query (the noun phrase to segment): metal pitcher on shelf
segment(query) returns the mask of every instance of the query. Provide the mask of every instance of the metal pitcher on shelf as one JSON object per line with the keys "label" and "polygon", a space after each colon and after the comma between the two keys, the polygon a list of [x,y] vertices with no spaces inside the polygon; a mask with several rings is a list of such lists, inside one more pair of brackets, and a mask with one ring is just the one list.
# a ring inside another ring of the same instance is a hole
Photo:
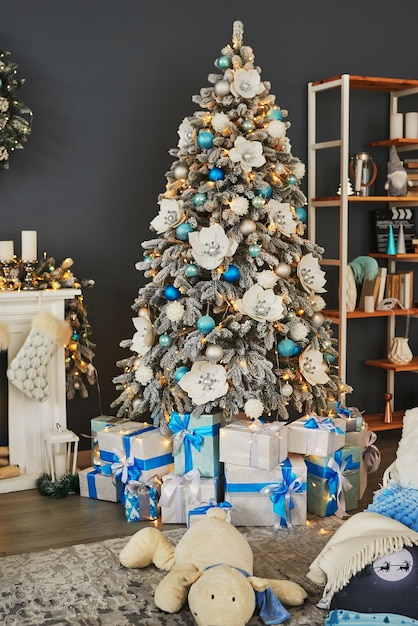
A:
{"label": "metal pitcher on shelf", "polygon": [[354,191],[356,196],[369,196],[373,195],[373,185],[376,179],[377,171],[377,167],[371,155],[365,152],[360,152],[350,157],[350,173],[354,179]]}

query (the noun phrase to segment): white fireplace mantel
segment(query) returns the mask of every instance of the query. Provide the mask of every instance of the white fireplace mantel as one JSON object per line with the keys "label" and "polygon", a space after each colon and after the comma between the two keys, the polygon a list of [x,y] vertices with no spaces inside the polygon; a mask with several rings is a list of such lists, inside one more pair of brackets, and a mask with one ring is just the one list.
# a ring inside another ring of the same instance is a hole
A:
{"label": "white fireplace mantel", "polygon": [[[50,394],[46,401],[39,402],[26,396],[10,382],[8,382],[8,440],[10,464],[18,464],[21,472],[18,477],[0,480],[0,493],[12,492],[35,488],[36,479],[48,469],[45,447],[43,437],[46,432],[56,429],[56,423],[65,429],[67,424],[66,408],[65,349],[61,346],[50,359],[47,372]],[[41,310],[45,310],[60,319],[65,319],[65,300],[72,299],[81,293],[81,290],[68,288],[55,290],[11,291],[0,291],[0,323],[6,325],[9,334],[8,357],[8,365],[19,351],[30,331],[33,317]]]}

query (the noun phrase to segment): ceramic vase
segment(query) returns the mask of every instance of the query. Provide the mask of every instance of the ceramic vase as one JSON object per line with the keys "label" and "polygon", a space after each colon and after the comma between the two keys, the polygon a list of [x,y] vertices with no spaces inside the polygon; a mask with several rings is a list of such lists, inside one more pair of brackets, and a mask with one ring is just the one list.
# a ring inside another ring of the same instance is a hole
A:
{"label": "ceramic vase", "polygon": [[394,337],[388,354],[388,358],[392,363],[399,364],[407,364],[413,359],[413,355],[408,342],[408,337]]}

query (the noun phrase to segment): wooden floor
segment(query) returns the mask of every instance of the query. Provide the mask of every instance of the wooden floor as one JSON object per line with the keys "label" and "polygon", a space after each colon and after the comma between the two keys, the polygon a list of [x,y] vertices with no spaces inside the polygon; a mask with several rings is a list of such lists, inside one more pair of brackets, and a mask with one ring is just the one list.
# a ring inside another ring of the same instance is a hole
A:
{"label": "wooden floor", "polygon": [[[6,494],[0,494],[0,556],[19,554],[83,543],[98,542],[108,538],[127,537],[135,533],[144,525],[158,525],[157,522],[128,523],[125,519],[123,506],[119,503],[106,502],[73,495],[57,500],[39,494],[37,490],[28,490]],[[380,487],[384,470],[395,458],[401,430],[378,432],[377,444],[382,454],[382,462],[377,472],[369,475],[368,486],[365,494],[360,502],[358,511],[364,510],[373,498],[373,492]],[[174,528],[171,524],[165,528]]]}

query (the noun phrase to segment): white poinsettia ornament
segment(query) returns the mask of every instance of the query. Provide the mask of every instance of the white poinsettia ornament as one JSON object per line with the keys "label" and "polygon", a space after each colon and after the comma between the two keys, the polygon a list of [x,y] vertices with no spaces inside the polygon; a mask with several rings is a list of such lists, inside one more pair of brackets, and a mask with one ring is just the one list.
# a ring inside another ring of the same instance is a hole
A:
{"label": "white poinsettia ornament", "polygon": [[284,313],[283,301],[281,295],[276,295],[272,289],[265,289],[256,283],[244,293],[243,298],[236,301],[236,305],[239,311],[257,321],[264,322],[269,322],[276,321],[282,318]]}
{"label": "white poinsettia ornament", "polygon": [[309,293],[322,293],[327,291],[322,287],[326,284],[325,272],[320,269],[319,260],[311,253],[303,256],[298,264],[297,271],[298,276],[305,290]]}
{"label": "white poinsettia ornament", "polygon": [[269,123],[267,127],[267,131],[270,136],[275,139],[279,139],[285,136],[286,132],[286,127],[285,123],[279,120],[274,120]]}
{"label": "white poinsettia ornament", "polygon": [[230,204],[230,208],[233,213],[238,216],[242,216],[248,213],[249,204],[249,200],[242,196],[237,196],[232,199]]}
{"label": "white poinsettia ornament", "polygon": [[146,386],[153,379],[154,375],[153,370],[148,366],[143,365],[139,365],[135,372],[135,380],[144,386]]}
{"label": "white poinsettia ornament", "polygon": [[212,126],[214,130],[220,133],[222,133],[229,128],[230,128],[231,124],[231,123],[227,114],[220,112],[222,113],[215,113],[212,118]]}
{"label": "white poinsettia ornament", "polygon": [[297,225],[289,203],[282,203],[277,200],[273,199],[268,202],[266,206],[270,220],[276,224],[279,231],[284,235],[289,237],[295,233]]}
{"label": "white poinsettia ornament", "polygon": [[140,356],[144,356],[151,348],[154,342],[154,334],[151,322],[148,317],[138,317],[136,318],[132,318],[132,320],[137,332],[133,335],[131,347],[131,351],[137,352]]}
{"label": "white poinsettia ornament", "polygon": [[178,147],[181,149],[187,148],[194,143],[197,133],[196,129],[193,126],[189,119],[185,118],[180,125],[178,131],[177,131],[179,136]]}
{"label": "white poinsettia ornament", "polygon": [[265,88],[261,80],[259,72],[255,69],[246,70],[241,68],[234,72],[234,79],[230,86],[231,93],[236,97],[241,97],[245,99],[250,99],[262,93]]}
{"label": "white poinsettia ornament", "polygon": [[178,201],[174,199],[163,198],[160,202],[159,214],[150,222],[151,226],[160,234],[178,225],[182,220],[184,215],[182,207],[182,201]]}
{"label": "white poinsettia ornament", "polygon": [[299,360],[299,364],[300,370],[305,379],[312,385],[321,384],[325,384],[330,380],[326,370],[329,368],[323,360],[323,354],[310,346],[301,353]]}
{"label": "white poinsettia ornament", "polygon": [[196,361],[193,365],[190,371],[183,375],[178,385],[185,391],[194,404],[201,405],[213,401],[223,396],[228,392],[227,373],[224,367],[221,365],[204,361]]}
{"label": "white poinsettia ornament", "polygon": [[189,242],[192,248],[192,254],[197,263],[204,268],[210,270],[214,269],[222,263],[225,257],[231,257],[236,251],[238,244],[234,239],[227,236],[223,228],[220,225],[216,224],[208,227],[203,227],[200,231],[196,231],[189,233]]}
{"label": "white poinsettia ornament", "polygon": [[264,407],[261,401],[257,399],[254,398],[247,400],[244,406],[244,411],[247,417],[251,419],[255,419],[259,417],[263,414]]}
{"label": "white poinsettia ornament", "polygon": [[263,270],[257,274],[257,282],[262,288],[267,289],[272,289],[278,282],[279,278],[275,272],[271,270]]}
{"label": "white poinsettia ornament", "polygon": [[260,167],[265,164],[266,160],[262,153],[263,151],[263,146],[261,142],[248,140],[241,136],[239,136],[235,139],[234,146],[229,152],[229,158],[234,162],[240,162],[242,169],[247,172],[251,172],[253,167]]}
{"label": "white poinsettia ornament", "polygon": [[173,322],[177,322],[181,321],[184,315],[185,311],[183,306],[180,302],[176,301],[167,305],[166,310],[166,315],[169,320]]}

